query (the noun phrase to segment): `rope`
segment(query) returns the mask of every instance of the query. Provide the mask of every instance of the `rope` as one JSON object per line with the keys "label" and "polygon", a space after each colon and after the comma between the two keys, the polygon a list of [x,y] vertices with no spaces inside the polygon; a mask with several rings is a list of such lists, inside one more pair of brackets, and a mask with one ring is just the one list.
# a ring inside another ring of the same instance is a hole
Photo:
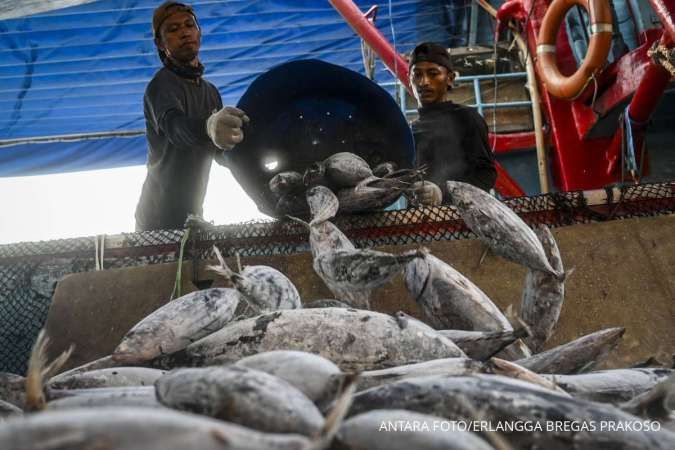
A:
{"label": "rope", "polygon": [[666,70],[670,73],[671,77],[675,77],[675,48],[669,48],[657,42],[656,41],[648,51],[648,55],[654,62],[656,64],[660,65]]}

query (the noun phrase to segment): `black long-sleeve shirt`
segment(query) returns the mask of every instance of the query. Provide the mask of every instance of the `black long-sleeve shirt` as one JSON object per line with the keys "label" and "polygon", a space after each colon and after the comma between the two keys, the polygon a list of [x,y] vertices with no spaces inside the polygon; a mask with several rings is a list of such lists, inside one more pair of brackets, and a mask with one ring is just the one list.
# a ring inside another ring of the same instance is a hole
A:
{"label": "black long-sleeve shirt", "polygon": [[416,152],[416,167],[427,165],[427,179],[438,185],[443,192],[444,203],[448,201],[447,194],[446,181],[451,180],[467,182],[487,191],[493,187],[497,177],[493,154],[488,143],[488,128],[482,116],[473,108],[460,105],[448,101],[434,104],[419,109],[419,119],[412,123]]}
{"label": "black long-sleeve shirt", "polygon": [[148,148],[147,174],[136,210],[136,230],[167,229],[182,228],[189,213],[202,215],[202,207],[208,182],[210,169],[214,157],[219,164],[225,165],[221,150],[215,147],[206,133],[206,121],[213,111],[222,108],[222,100],[216,87],[204,79],[192,80],[182,78],[166,68],[161,68],[147,86],[144,98],[144,110]]}

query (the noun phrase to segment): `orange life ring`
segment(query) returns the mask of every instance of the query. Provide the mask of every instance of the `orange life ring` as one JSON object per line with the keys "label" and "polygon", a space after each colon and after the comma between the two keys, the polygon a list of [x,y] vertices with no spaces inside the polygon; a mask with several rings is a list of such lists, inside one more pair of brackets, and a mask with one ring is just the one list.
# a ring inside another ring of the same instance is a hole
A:
{"label": "orange life ring", "polygon": [[[611,46],[612,32],[612,16],[608,0],[554,0],[545,14],[539,34],[537,49],[537,63],[540,75],[548,92],[555,97],[566,99],[573,99],[582,93],[597,71],[602,68],[606,61]],[[581,65],[574,74],[568,77],[561,74],[556,64],[556,37],[567,11],[575,5],[581,6],[589,13],[591,26],[591,35],[587,53]]]}

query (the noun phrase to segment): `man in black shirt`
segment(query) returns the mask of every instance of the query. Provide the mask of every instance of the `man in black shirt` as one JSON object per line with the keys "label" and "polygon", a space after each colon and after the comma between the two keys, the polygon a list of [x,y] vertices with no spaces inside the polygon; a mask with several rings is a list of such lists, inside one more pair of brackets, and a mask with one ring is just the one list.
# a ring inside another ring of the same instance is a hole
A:
{"label": "man in black shirt", "polygon": [[416,150],[416,166],[427,166],[427,180],[416,185],[416,191],[421,202],[430,205],[437,205],[448,201],[445,181],[452,180],[467,182],[488,191],[493,187],[496,179],[496,170],[494,166],[494,157],[488,142],[488,130],[485,121],[475,109],[454,103],[447,98],[455,76],[448,52],[444,46],[434,43],[422,43],[414,49],[409,60],[411,84],[418,103],[419,119],[412,124]]}
{"label": "man in black shirt", "polygon": [[148,144],[147,174],[136,210],[136,230],[169,229],[182,228],[189,213],[201,215],[211,164],[214,159],[221,165],[225,165],[226,159],[224,152],[243,140],[242,125],[249,120],[244,112],[233,107],[223,107],[219,92],[211,83],[202,78],[204,68],[198,57],[201,38],[201,32],[194,12],[190,6],[168,0],[157,8],[153,15],[153,34],[160,58],[164,67],[157,72],[146,88],[144,99],[144,111]]}

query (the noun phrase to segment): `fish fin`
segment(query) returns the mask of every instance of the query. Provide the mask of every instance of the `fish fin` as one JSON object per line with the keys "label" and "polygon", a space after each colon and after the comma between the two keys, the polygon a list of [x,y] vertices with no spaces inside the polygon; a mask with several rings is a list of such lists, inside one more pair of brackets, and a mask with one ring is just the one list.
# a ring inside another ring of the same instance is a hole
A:
{"label": "fish fin", "polygon": [[673,410],[673,401],[669,402],[670,398],[675,399],[675,374],[657,384],[650,390],[630,400],[619,405],[620,409],[627,412],[638,416],[661,420],[667,420],[672,416]]}
{"label": "fish fin", "polygon": [[530,326],[515,312],[512,303],[506,309],[504,315],[511,325],[513,329],[514,336],[518,339],[526,338],[532,336],[532,332]]}
{"label": "fish fin", "polygon": [[346,373],[342,380],[341,387],[337,398],[332,409],[326,417],[324,426],[317,436],[314,437],[309,446],[302,450],[323,450],[328,448],[333,440],[339,429],[352,404],[354,394],[357,388],[357,384],[360,373]]}
{"label": "fish fin", "polygon": [[575,272],[576,268],[577,267],[572,267],[572,268],[568,270],[563,272],[562,274],[558,274],[556,275],[556,279],[561,282],[565,282],[569,276],[570,276]]}
{"label": "fish fin", "polygon": [[294,216],[286,215],[285,217],[292,221],[293,221],[302,225],[309,229],[310,228],[310,224],[307,222]]}
{"label": "fish fin", "polygon": [[26,379],[26,394],[24,411],[37,411],[45,409],[46,404],[45,391],[44,392],[45,379],[51,373],[59,369],[71,355],[73,349],[73,345],[50,363],[47,362],[47,348],[49,344],[49,340],[44,329],[42,329],[39,334],[33,346],[28,364],[28,369]]}
{"label": "fish fin", "polygon": [[232,281],[236,277],[240,275],[233,271],[227,266],[227,265],[223,257],[218,248],[214,244],[213,250],[219,262],[219,266],[215,266],[211,265],[207,266],[207,269],[212,271]]}

